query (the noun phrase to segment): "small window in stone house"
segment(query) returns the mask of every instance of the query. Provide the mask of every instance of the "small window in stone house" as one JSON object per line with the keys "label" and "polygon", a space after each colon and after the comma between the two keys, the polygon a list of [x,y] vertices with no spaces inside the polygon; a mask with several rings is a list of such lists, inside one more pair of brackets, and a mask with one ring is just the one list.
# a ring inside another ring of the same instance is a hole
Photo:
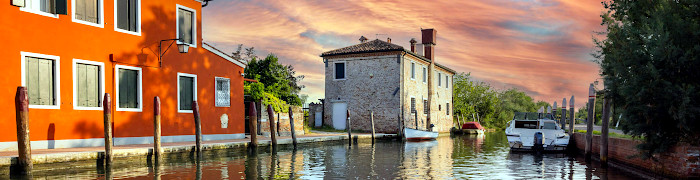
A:
{"label": "small window in stone house", "polygon": [[428,102],[425,98],[423,101],[424,107],[424,114],[428,114],[429,112],[429,107]]}
{"label": "small window in stone house", "polygon": [[423,82],[426,83],[427,83],[427,68],[425,67],[423,67]]}
{"label": "small window in stone house", "polygon": [[440,104],[438,110],[441,111],[441,106]]}
{"label": "small window in stone house", "polygon": [[415,78],[415,73],[416,75],[415,70],[415,63],[411,63],[411,79],[414,80]]}
{"label": "small window in stone house", "polygon": [[338,80],[346,79],[345,67],[345,63],[344,62],[342,63],[335,63],[335,79]]}
{"label": "small window in stone house", "polygon": [[446,106],[446,115],[450,115],[450,103],[447,103]]}
{"label": "small window in stone house", "polygon": [[441,76],[442,78],[441,73],[438,73],[438,78],[437,76],[438,82],[438,87],[440,87],[442,83],[441,84],[442,81]]}
{"label": "small window in stone house", "polygon": [[415,98],[412,97],[411,100],[411,113],[416,113],[416,102]]}
{"label": "small window in stone house", "polygon": [[445,83],[446,81],[445,85],[446,83],[446,88],[449,88],[449,76],[446,75],[445,78],[446,76]]}

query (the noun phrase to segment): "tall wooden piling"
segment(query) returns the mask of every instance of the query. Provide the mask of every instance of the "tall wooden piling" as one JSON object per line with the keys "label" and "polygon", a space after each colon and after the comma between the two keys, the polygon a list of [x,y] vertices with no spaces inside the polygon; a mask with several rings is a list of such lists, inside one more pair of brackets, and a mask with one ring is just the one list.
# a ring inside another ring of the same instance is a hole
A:
{"label": "tall wooden piling", "polygon": [[346,110],[347,115],[346,118],[346,126],[348,127],[346,127],[348,134],[348,141],[350,146],[352,146],[352,139],[351,128],[351,124],[349,110]]}
{"label": "tall wooden piling", "polygon": [[401,114],[398,114],[397,119],[398,122],[397,127],[398,128],[397,133],[398,137],[402,137],[403,133],[402,134],[403,127],[401,118]]}
{"label": "tall wooden piling", "polygon": [[161,102],[159,97],[155,95],[154,100],[154,146],[153,153],[156,160],[160,159],[162,157],[161,140]]}
{"label": "tall wooden piling", "polygon": [[574,133],[575,118],[573,117],[575,116],[574,111],[574,96],[572,95],[569,102],[569,133],[571,136],[569,137],[572,137]]}
{"label": "tall wooden piling", "polygon": [[294,125],[294,120],[292,107],[290,106],[288,109],[289,116],[290,122],[291,133],[293,144],[293,145],[296,149],[297,145],[297,140]]}
{"label": "tall wooden piling", "polygon": [[276,133],[276,129],[275,125],[276,125],[274,114],[275,115],[271,105],[269,105],[268,104],[267,109],[269,120],[269,126],[270,130],[271,144],[273,147],[273,149],[275,149],[277,145]]}
{"label": "tall wooden piling", "polygon": [[610,110],[610,102],[609,97],[604,96],[603,103],[602,117],[601,121],[602,121],[601,133],[600,152],[600,158],[601,164],[603,167],[607,167],[607,163],[608,147],[609,124]]}
{"label": "tall wooden piling", "polygon": [[196,151],[198,154],[202,152],[202,139],[201,122],[199,110],[198,103],[197,101],[193,101],[192,104],[194,119],[195,126],[195,130],[196,136],[195,134],[196,146]]}
{"label": "tall wooden piling", "polygon": [[563,98],[562,102],[561,115],[561,119],[560,123],[561,129],[565,129],[566,125],[567,118],[566,117],[567,113],[565,112],[567,111],[566,106],[566,102],[567,104],[566,98]]}
{"label": "tall wooden piling", "polygon": [[21,174],[30,175],[33,168],[33,164],[32,160],[30,139],[29,135],[28,116],[28,104],[29,106],[27,88],[21,86],[17,88],[15,100],[16,114],[16,125],[17,133],[18,155],[17,164],[18,164],[16,173]]}
{"label": "tall wooden piling", "polygon": [[371,135],[372,141],[374,144],[375,140],[375,130],[374,121],[373,114],[373,110],[370,110],[370,114],[371,128]]}
{"label": "tall wooden piling", "polygon": [[254,102],[250,102],[249,105],[249,128],[251,140],[251,144],[250,146],[251,148],[255,148],[258,146],[257,135],[257,114],[256,103]]}
{"label": "tall wooden piling", "polygon": [[592,139],[593,123],[595,119],[595,102],[596,94],[595,89],[593,84],[591,83],[589,87],[588,111],[587,116],[587,123],[586,121],[587,127],[586,137],[585,150],[585,157],[586,161],[590,161],[590,159],[592,151]]}
{"label": "tall wooden piling", "polygon": [[105,163],[109,166],[112,162],[113,158],[112,145],[113,147],[112,138],[112,129],[111,125],[112,125],[111,121],[112,117],[111,106],[111,101],[110,94],[105,92],[103,100],[104,120],[104,127],[105,159]]}

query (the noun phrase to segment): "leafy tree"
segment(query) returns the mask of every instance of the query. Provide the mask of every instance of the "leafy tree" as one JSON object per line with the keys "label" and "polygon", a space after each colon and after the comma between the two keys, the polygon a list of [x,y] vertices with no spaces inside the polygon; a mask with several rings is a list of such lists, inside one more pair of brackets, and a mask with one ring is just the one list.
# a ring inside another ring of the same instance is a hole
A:
{"label": "leafy tree", "polygon": [[606,94],[622,112],[623,120],[620,126],[625,132],[635,136],[644,136],[644,142],[638,146],[644,156],[650,158],[653,154],[663,152],[680,142],[698,144],[700,136],[700,121],[697,117],[700,113],[700,70],[700,10],[697,0],[679,1],[663,0],[651,1],[613,0],[602,2],[607,11],[602,14],[602,25],[606,27],[606,31],[601,33],[607,37],[603,40],[594,40],[599,49],[595,55],[596,61],[601,67],[607,90]]}
{"label": "leafy tree", "polygon": [[472,119],[472,117],[478,115],[477,119],[481,120],[481,124],[487,127],[492,128],[497,127],[499,124],[494,122],[496,107],[498,103],[497,93],[491,89],[491,87],[487,83],[471,81],[470,74],[460,73],[455,76],[453,84],[453,106],[455,116],[459,116],[468,119]]}
{"label": "leafy tree", "polygon": [[[251,79],[255,79],[264,85],[265,91],[286,102],[292,105],[301,105],[302,102],[298,94],[304,86],[299,84],[304,77],[305,76],[296,76],[294,68],[290,65],[283,65],[278,62],[278,58],[274,54],[269,54],[265,59],[259,60],[255,55],[246,55],[252,58],[248,63],[248,65],[245,70],[245,77]],[[250,48],[251,52],[252,48]]]}
{"label": "leafy tree", "polygon": [[539,107],[534,103],[533,99],[524,92],[516,89],[510,89],[500,93],[499,96],[500,102],[498,108],[499,113],[498,115],[498,119],[501,123],[500,127],[504,128],[508,125],[506,123],[511,120],[516,112],[536,112]]}

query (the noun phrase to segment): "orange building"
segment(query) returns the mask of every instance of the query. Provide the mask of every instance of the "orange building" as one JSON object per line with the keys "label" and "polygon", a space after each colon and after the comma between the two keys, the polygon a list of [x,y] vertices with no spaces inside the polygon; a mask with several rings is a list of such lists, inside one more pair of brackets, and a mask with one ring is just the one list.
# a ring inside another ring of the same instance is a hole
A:
{"label": "orange building", "polygon": [[[194,141],[194,124],[191,102],[196,100],[199,104],[204,140],[239,139],[244,137],[243,74],[245,63],[234,59],[202,41],[201,13],[206,2],[195,0],[11,0],[9,4],[0,5],[0,37],[4,41],[0,53],[0,71],[5,76],[0,79],[0,151],[13,150],[17,148],[16,138],[14,97],[18,86],[26,86],[29,94],[29,128],[33,149],[44,149],[95,146],[104,146],[102,99],[104,93],[109,93],[112,97],[114,145],[153,143],[153,128],[154,96],[160,96],[162,104],[162,142]],[[182,53],[179,48],[188,46],[188,52]]]}

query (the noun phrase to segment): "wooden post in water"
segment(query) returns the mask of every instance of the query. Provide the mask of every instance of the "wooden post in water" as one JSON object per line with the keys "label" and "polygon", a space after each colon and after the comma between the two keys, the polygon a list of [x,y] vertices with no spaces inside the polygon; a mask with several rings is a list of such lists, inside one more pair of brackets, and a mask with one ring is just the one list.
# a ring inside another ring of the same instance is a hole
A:
{"label": "wooden post in water", "polygon": [[293,145],[296,149],[297,145],[297,140],[295,132],[294,124],[293,111],[292,107],[290,106],[288,110],[290,122],[291,134],[293,142]]}
{"label": "wooden post in water", "polygon": [[569,134],[571,135],[570,138],[573,138],[574,130],[575,120],[574,115],[575,117],[574,110],[574,96],[572,95],[569,102],[570,109],[569,112]]}
{"label": "wooden post in water", "polygon": [[400,137],[402,136],[402,129],[403,129],[402,127],[401,114],[398,114],[397,119],[398,122],[397,127],[398,128],[397,132],[397,136]]}
{"label": "wooden post in water", "polygon": [[274,114],[275,116],[274,110],[273,112],[272,106],[268,104],[267,109],[268,114],[269,118],[269,122],[271,142],[273,149],[276,149],[277,144],[276,133],[276,124]]}
{"label": "wooden post in water", "polygon": [[552,116],[554,120],[555,119],[556,120],[557,119],[556,115],[558,110],[557,101],[554,101],[553,104]]}
{"label": "wooden post in water", "polygon": [[111,165],[113,158],[112,146],[113,146],[112,140],[111,113],[112,115],[111,108],[111,101],[110,94],[105,92],[103,100],[104,120],[104,128],[105,158],[105,162],[107,165]]}
{"label": "wooden post in water", "polygon": [[603,167],[607,167],[608,144],[609,127],[610,107],[610,98],[606,96],[607,92],[604,96],[603,102],[602,119],[601,118],[602,123],[601,132],[600,153],[600,158],[601,164]]}
{"label": "wooden post in water", "polygon": [[585,150],[585,157],[586,161],[590,161],[590,159],[592,151],[592,139],[593,123],[595,119],[595,102],[596,94],[595,89],[593,84],[591,83],[589,87],[588,109],[587,118],[587,123],[586,121],[587,127],[586,137]]}
{"label": "wooden post in water", "polygon": [[161,102],[159,97],[155,95],[154,100],[154,146],[153,153],[156,160],[160,159],[162,157],[161,152],[162,154],[161,145],[161,123],[160,125],[161,119]]}
{"label": "wooden post in water", "polygon": [[194,119],[195,126],[195,130],[196,136],[195,134],[196,146],[196,151],[198,154],[202,152],[202,138],[201,123],[199,110],[198,103],[197,101],[193,101],[192,104]]}
{"label": "wooden post in water", "polygon": [[346,127],[348,134],[349,145],[352,146],[352,139],[351,128],[351,124],[349,110],[346,110],[347,115],[346,120],[346,126],[348,127]]}
{"label": "wooden post in water", "polygon": [[371,128],[371,133],[372,143],[376,142],[375,141],[375,130],[374,121],[373,114],[373,110],[370,110],[370,114]]}
{"label": "wooden post in water", "polygon": [[28,116],[28,104],[29,106],[27,88],[20,85],[17,89],[15,101],[16,113],[17,144],[18,144],[18,164],[16,173],[21,174],[27,175],[31,174],[33,168],[33,164],[32,160],[30,139],[29,135]]}
{"label": "wooden post in water", "polygon": [[257,114],[256,103],[254,102],[250,102],[249,105],[249,128],[251,140],[251,144],[250,147],[254,149],[255,148],[258,146],[257,137]]}
{"label": "wooden post in water", "polygon": [[567,121],[566,114],[567,116],[566,110],[567,112],[566,106],[566,102],[567,104],[566,98],[563,98],[562,103],[561,115],[561,119],[560,123],[561,129],[565,129],[566,125],[566,119]]}

